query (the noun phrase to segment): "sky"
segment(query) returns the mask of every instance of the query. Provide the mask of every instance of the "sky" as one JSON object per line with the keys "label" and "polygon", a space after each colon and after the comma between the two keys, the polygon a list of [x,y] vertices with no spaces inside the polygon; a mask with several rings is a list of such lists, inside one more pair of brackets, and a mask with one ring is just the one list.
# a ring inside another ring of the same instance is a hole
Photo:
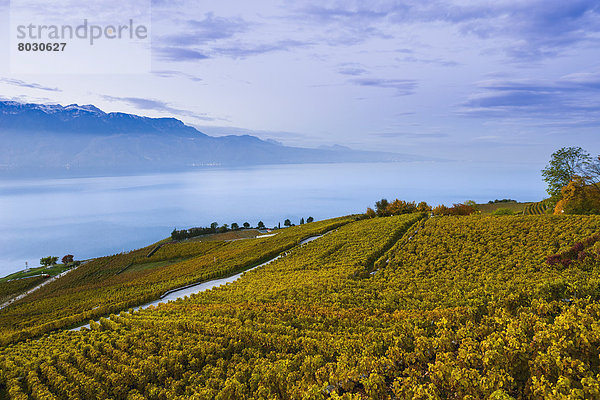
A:
{"label": "sky", "polygon": [[[107,112],[118,111],[154,117],[174,116],[210,135],[249,134],[294,146],[309,147],[338,144],[357,149],[391,151],[468,162],[485,162],[543,167],[553,151],[564,146],[580,146],[595,154],[600,153],[600,2],[596,0],[468,1],[262,1],[201,1],[153,0],[151,6],[150,68],[125,74],[93,72],[82,63],[80,73],[24,73],[11,67],[8,56],[12,45],[9,18],[11,3],[0,0],[0,53],[8,55],[0,58],[0,98],[22,101],[55,104],[93,104]],[[94,2],[109,7],[119,7],[119,1]],[[44,2],[54,8],[58,2]],[[119,53],[111,60],[118,64]]]}

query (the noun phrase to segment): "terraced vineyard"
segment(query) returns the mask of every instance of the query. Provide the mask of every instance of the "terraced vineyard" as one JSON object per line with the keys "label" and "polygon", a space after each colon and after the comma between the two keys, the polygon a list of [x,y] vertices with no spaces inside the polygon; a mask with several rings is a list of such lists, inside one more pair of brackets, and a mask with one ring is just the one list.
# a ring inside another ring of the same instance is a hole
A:
{"label": "terraced vineyard", "polygon": [[302,239],[334,229],[354,220],[354,217],[342,217],[303,225],[282,230],[275,236],[229,242],[193,242],[177,244],[167,244],[149,258],[147,256],[154,245],[127,253],[96,259],[80,267],[63,278],[49,284],[7,308],[0,310],[0,342],[7,343],[37,336],[55,329],[70,327],[82,322],[154,300],[168,290],[193,283],[230,275],[257,265],[298,244]]}
{"label": "terraced vineyard", "polygon": [[[9,345],[0,351],[0,380],[13,398],[271,399],[450,398],[600,398],[600,347],[600,253],[588,238],[600,231],[600,217],[557,216],[437,217],[424,221],[419,214],[354,221],[317,240],[295,249],[279,260],[244,275],[239,281],[192,297],[134,313],[124,312],[92,324],[90,330],[56,333],[38,340]],[[573,251],[583,241],[591,245],[567,266],[547,263],[548,256]]]}
{"label": "terraced vineyard", "polygon": [[0,304],[40,284],[49,278],[46,276],[36,276],[26,278],[13,280],[5,282],[0,282]]}

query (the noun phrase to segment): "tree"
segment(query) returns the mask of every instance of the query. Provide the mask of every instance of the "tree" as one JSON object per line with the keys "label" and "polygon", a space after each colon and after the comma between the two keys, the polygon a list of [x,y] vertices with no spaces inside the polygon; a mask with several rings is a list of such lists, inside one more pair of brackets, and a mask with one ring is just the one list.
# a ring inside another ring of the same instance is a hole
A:
{"label": "tree", "polygon": [[259,221],[258,224],[258,229],[265,229],[265,225],[264,225],[263,221]]}
{"label": "tree", "polygon": [[417,205],[417,211],[422,212],[429,212],[432,210],[431,206],[428,205],[427,202],[423,201]]}
{"label": "tree", "polygon": [[465,201],[464,205],[466,205],[475,208],[473,209],[477,209],[477,203],[473,200],[468,200],[466,201]]}
{"label": "tree", "polygon": [[582,177],[584,181],[587,185],[591,185],[592,189],[599,193],[600,193],[600,155],[595,160],[587,165],[585,169]]}
{"label": "tree", "polygon": [[243,225],[243,227],[247,229],[250,228],[250,224],[248,222],[244,222]]}
{"label": "tree", "polygon": [[561,189],[562,199],[555,205],[554,214],[600,214],[600,193],[594,189],[595,185],[586,185],[584,179],[580,177],[576,177],[569,184]]}
{"label": "tree", "polygon": [[561,194],[561,189],[569,184],[577,176],[585,176],[586,172],[589,168],[592,161],[591,155],[580,147],[563,147],[552,154],[550,162],[542,172],[543,179],[548,185],[547,192],[552,196],[557,196]]}
{"label": "tree", "polygon": [[300,223],[302,226],[305,222],[304,218],[302,217],[300,221]]}
{"label": "tree", "polygon": [[62,263],[66,265],[72,263],[74,260],[74,256],[70,254],[68,254],[64,256],[61,261],[62,261]]}
{"label": "tree", "polygon": [[218,224],[217,222],[213,222],[210,227],[212,228],[210,229],[214,232],[216,232],[217,228],[218,228]]}
{"label": "tree", "polygon": [[58,257],[50,256],[39,259],[41,260],[40,261],[40,265],[48,267],[50,266],[55,265],[58,260]]}
{"label": "tree", "polygon": [[469,205],[459,203],[457,204],[453,204],[453,207],[449,208],[448,211],[450,215],[468,215],[472,214],[476,212],[475,208]]}
{"label": "tree", "polygon": [[383,198],[375,203],[376,208],[376,212],[378,216],[385,216],[387,212],[387,210],[389,203],[387,199]]}
{"label": "tree", "polygon": [[287,218],[284,222],[284,225],[288,227],[292,226],[291,225],[291,221],[288,219]]}
{"label": "tree", "polygon": [[432,209],[432,212],[437,216],[449,215],[449,211],[450,209],[446,206],[442,204]]}
{"label": "tree", "polygon": [[375,218],[377,215],[375,211],[371,208],[370,207],[366,209],[366,214],[368,218]]}
{"label": "tree", "polygon": [[306,221],[308,223],[310,223],[314,221],[314,218],[311,216],[309,216]]}
{"label": "tree", "polygon": [[409,202],[397,199],[395,199],[392,203],[388,204],[388,205],[383,215],[397,215],[411,213],[417,211],[417,207],[414,202]]}
{"label": "tree", "polygon": [[231,226],[231,230],[237,230],[239,229],[239,225],[236,223],[232,223]]}

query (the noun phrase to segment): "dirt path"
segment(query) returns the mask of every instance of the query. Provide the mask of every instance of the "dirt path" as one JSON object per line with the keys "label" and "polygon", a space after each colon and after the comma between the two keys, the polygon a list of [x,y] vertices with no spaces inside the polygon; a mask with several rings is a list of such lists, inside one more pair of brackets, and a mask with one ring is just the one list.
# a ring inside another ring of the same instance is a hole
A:
{"label": "dirt path", "polygon": [[79,267],[74,267],[57,275],[48,279],[40,284],[17,296],[1,304],[0,305],[0,310],[27,296],[32,293],[36,291],[42,287],[52,282],[61,277],[74,270]]}
{"label": "dirt path", "polygon": [[[192,294],[194,294],[237,281],[244,273],[266,265],[282,257],[284,257],[294,248],[292,248],[261,264],[244,271],[232,275],[224,278],[215,279],[198,283],[188,285],[170,290],[166,292],[158,299],[136,307],[133,307],[133,311],[149,307],[183,298]],[[297,247],[303,246],[310,242],[319,238],[329,233],[336,231],[338,229],[334,229],[323,234],[310,237],[303,240],[299,243]],[[74,331],[79,330],[84,327],[89,328],[90,324],[88,323],[69,330]]]}

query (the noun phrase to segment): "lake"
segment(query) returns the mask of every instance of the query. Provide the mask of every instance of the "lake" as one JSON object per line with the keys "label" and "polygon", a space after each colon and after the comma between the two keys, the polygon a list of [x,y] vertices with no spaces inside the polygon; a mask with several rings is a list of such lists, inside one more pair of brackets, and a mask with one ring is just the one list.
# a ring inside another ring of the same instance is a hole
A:
{"label": "lake", "polygon": [[470,199],[480,202],[502,198],[511,198],[521,201],[539,201],[545,194],[538,166],[525,164],[508,166],[446,162],[413,162],[405,163],[275,165],[240,168],[211,168],[191,172],[134,176],[102,177],[62,179],[5,179],[0,182],[0,276],[23,269],[26,261],[32,266],[38,266],[40,257],[73,254],[77,260],[121,252],[144,246],[169,236],[172,230],[200,226],[249,222],[254,227],[261,219],[269,228],[288,218],[296,225],[302,217],[320,219],[362,212],[380,198],[426,201],[434,205],[444,203],[448,205]]}

